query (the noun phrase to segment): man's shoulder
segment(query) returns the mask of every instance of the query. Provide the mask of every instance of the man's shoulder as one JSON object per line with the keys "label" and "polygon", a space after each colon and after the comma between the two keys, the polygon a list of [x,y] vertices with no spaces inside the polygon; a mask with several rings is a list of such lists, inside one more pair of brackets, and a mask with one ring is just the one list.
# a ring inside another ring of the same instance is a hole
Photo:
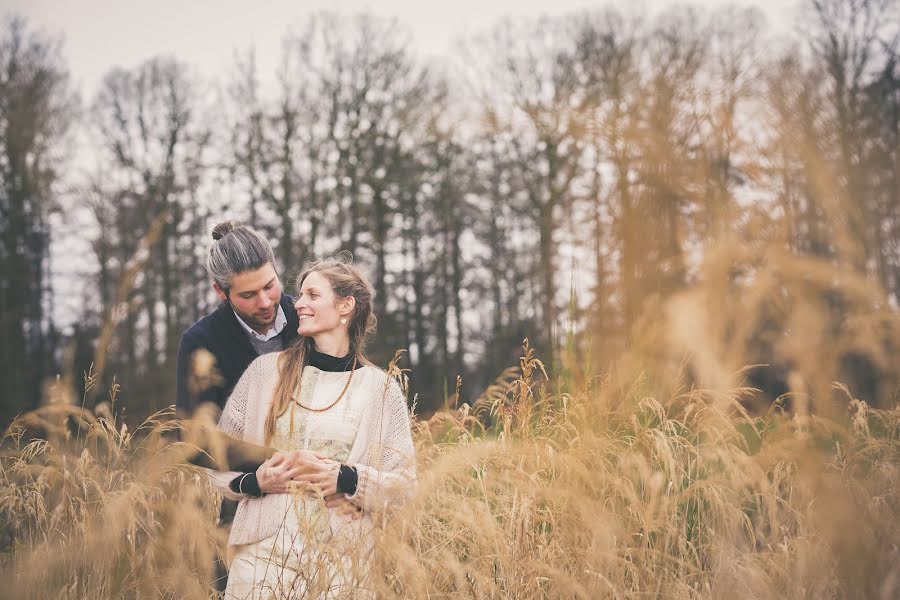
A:
{"label": "man's shoulder", "polygon": [[214,311],[202,317],[185,330],[182,335],[182,343],[188,342],[201,343],[210,343],[223,332],[223,328],[229,325],[226,319],[229,311],[229,306],[225,302]]}

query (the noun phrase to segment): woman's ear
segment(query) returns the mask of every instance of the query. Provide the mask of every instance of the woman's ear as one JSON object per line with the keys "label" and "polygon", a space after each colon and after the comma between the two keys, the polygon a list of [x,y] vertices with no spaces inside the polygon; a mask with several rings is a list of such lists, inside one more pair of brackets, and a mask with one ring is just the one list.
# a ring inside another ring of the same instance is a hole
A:
{"label": "woman's ear", "polygon": [[353,295],[340,299],[338,306],[340,316],[345,316],[350,315],[353,311],[355,307],[356,301],[355,297]]}

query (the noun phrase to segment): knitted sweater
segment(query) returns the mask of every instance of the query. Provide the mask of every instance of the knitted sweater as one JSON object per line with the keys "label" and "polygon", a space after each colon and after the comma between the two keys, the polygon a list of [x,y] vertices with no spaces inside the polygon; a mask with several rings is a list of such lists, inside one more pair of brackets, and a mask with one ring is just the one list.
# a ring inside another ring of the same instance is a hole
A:
{"label": "knitted sweater", "polygon": [[[415,479],[415,461],[409,416],[404,395],[398,384],[383,371],[371,366],[357,367],[348,394],[363,395],[364,399],[358,432],[351,447],[347,463],[358,471],[357,491],[347,498],[367,512],[373,512],[404,501],[411,494]],[[258,357],[245,371],[228,400],[219,423],[219,428],[229,435],[261,445],[265,443],[265,420],[273,400],[274,389],[278,380],[277,360],[281,353],[271,353]],[[283,510],[277,493],[255,498],[233,494],[227,484],[238,474],[212,472],[214,486],[228,497],[240,500],[229,537],[229,545],[253,543],[275,534],[283,521]]]}

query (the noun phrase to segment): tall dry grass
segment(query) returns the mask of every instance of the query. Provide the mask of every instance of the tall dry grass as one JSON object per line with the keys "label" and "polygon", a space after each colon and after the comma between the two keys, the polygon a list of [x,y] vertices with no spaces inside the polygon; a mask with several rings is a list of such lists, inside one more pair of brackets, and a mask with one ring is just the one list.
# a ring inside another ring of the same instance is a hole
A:
{"label": "tall dry grass", "polygon": [[851,400],[846,425],[813,416],[802,421],[776,411],[766,416],[751,416],[742,407],[740,389],[730,394],[688,389],[665,399],[647,396],[640,378],[621,396],[621,390],[600,382],[571,395],[538,394],[532,403],[521,394],[530,381],[523,377],[496,403],[501,425],[485,430],[465,411],[418,427],[422,472],[419,496],[385,532],[378,561],[383,596],[397,598],[450,596],[496,598],[569,597],[751,598],[894,597],[900,592],[898,468],[900,464],[900,411],[874,411],[861,401]]}
{"label": "tall dry grass", "polygon": [[[494,414],[490,427],[465,408],[415,424],[421,477],[415,500],[385,524],[370,564],[370,578],[383,598],[440,597],[517,598],[547,597],[790,598],[852,597],[893,598],[900,592],[900,410],[873,410],[860,400],[851,400],[844,424],[811,415],[801,420],[774,410],[766,416],[751,416],[741,407],[741,389],[730,394],[690,389],[663,399],[648,396],[641,378],[625,391],[602,379],[566,395],[547,394],[537,360],[530,353],[522,359],[522,375],[479,404]],[[20,426],[43,419],[48,438],[23,444],[15,427],[2,458],[0,512],[3,524],[4,598],[207,597],[213,553],[225,542],[213,526],[215,503],[203,478],[191,468],[157,461],[166,424],[154,418],[140,435],[74,409],[53,408],[25,419]],[[53,432],[46,422],[65,414],[70,424]]]}
{"label": "tall dry grass", "polygon": [[[168,412],[152,416],[136,432],[78,408],[51,405],[16,421],[5,436],[0,466],[0,521],[2,528],[3,587],[0,596],[12,598],[40,598],[205,597],[214,553],[223,540],[214,527],[218,507],[204,476],[196,468],[160,459],[171,442],[166,439],[170,427],[161,420],[169,416]],[[44,439],[28,439],[34,430],[43,430]]]}
{"label": "tall dry grass", "polygon": [[[572,376],[548,384],[542,363],[526,344],[520,364],[501,375],[479,400],[414,423],[420,481],[413,501],[381,523],[367,567],[369,584],[384,598],[598,598],[894,598],[900,595],[900,408],[873,409],[844,385],[821,382],[834,373],[836,347],[879,347],[879,339],[865,337],[873,328],[894,341],[896,318],[859,280],[788,255],[756,252],[751,264],[723,249],[705,266],[700,287],[661,303],[637,329],[634,351],[600,374],[583,364],[564,371]],[[134,433],[118,422],[109,406],[102,417],[62,402],[21,418],[5,436],[0,464],[3,598],[209,598],[211,565],[226,540],[214,526],[217,501],[201,472],[182,463],[166,412],[156,415]],[[772,320],[773,293],[786,332],[774,344],[779,359],[793,365],[791,394],[762,411],[748,411],[754,391],[742,385],[742,360],[752,337],[747,321]],[[822,290],[848,298],[850,327],[831,327],[822,306]]]}

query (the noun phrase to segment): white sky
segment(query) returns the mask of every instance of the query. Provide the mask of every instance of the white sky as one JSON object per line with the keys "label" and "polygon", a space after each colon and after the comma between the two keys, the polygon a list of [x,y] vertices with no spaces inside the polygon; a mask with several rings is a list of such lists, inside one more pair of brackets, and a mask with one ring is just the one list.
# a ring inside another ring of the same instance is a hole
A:
{"label": "white sky", "polygon": [[[201,75],[212,78],[224,74],[232,64],[234,51],[255,47],[261,73],[273,72],[277,63],[281,39],[287,27],[297,23],[310,13],[322,10],[333,10],[339,13],[369,12],[386,17],[396,17],[412,31],[414,47],[424,55],[445,55],[450,53],[454,39],[469,32],[483,30],[503,16],[525,16],[554,15],[617,3],[580,0],[456,0],[452,2],[428,0],[263,0],[259,2],[221,0],[0,0],[0,13],[14,12],[26,17],[31,25],[64,38],[63,54],[70,68],[75,86],[89,101],[106,71],[115,66],[131,68],[156,55],[169,54],[197,68]],[[695,4],[711,8],[730,4],[758,6],[768,18],[773,29],[787,28],[791,15],[790,7],[797,0],[706,0]],[[650,13],[677,3],[673,0],[638,0],[625,3],[630,7],[642,3]]]}

